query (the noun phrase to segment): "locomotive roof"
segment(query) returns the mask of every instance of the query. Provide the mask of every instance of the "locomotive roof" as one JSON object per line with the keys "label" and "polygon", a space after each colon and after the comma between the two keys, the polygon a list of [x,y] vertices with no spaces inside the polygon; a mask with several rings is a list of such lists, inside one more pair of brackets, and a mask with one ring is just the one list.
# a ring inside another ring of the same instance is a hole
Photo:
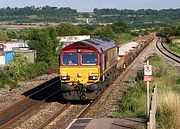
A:
{"label": "locomotive roof", "polygon": [[100,37],[95,37],[93,38],[84,40],[76,42],[73,43],[69,45],[62,49],[62,51],[73,49],[89,49],[97,51],[98,53],[102,53],[107,50],[111,48],[116,47],[116,46],[115,42],[109,39]]}

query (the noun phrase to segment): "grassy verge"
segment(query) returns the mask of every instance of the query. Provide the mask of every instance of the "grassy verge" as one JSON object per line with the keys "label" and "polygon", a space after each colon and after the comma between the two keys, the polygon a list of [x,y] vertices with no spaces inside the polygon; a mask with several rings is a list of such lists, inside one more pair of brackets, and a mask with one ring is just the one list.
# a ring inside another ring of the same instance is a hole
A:
{"label": "grassy verge", "polygon": [[[157,84],[158,88],[158,105],[157,118],[158,128],[163,128],[168,129],[172,127],[177,128],[179,121],[180,112],[179,110],[180,104],[179,99],[180,101],[180,73],[178,73],[175,69],[164,62],[156,55],[153,55],[148,59],[153,66],[153,74],[154,80],[150,83],[151,89],[154,84]],[[134,117],[144,117],[145,115],[146,94],[145,84],[142,80],[143,72],[141,71],[143,70],[139,71],[136,77],[135,82],[131,85],[133,85],[133,87],[129,89],[123,97],[121,102],[120,103],[119,110],[112,115],[115,117],[121,118]]]}
{"label": "grassy verge", "polygon": [[141,69],[137,74],[135,81],[132,85],[133,85],[124,95],[121,102],[120,103],[119,109],[118,111],[113,113],[113,117],[118,118],[122,118],[139,117],[145,117],[145,113],[146,105],[145,106],[146,100],[146,92],[145,83],[141,80],[143,80],[143,69]]}
{"label": "grassy verge", "polygon": [[168,46],[170,50],[178,54],[180,54],[180,39],[173,39],[175,40],[171,40],[173,41],[169,43]]}

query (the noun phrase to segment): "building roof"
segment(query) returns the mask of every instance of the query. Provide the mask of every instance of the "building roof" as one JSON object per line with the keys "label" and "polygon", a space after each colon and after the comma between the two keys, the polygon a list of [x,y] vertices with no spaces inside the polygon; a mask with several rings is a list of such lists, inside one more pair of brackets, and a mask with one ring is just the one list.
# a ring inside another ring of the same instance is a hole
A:
{"label": "building roof", "polygon": [[0,41],[0,44],[12,44],[25,43],[23,40],[20,40],[16,41]]}

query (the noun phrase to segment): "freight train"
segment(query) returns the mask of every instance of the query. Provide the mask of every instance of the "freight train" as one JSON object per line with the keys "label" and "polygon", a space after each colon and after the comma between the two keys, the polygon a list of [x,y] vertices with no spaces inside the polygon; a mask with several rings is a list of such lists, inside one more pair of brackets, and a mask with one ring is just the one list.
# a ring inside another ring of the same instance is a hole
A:
{"label": "freight train", "polygon": [[109,39],[100,37],[96,37],[76,42],[65,47],[61,51],[59,55],[60,75],[62,94],[65,99],[72,100],[92,100],[96,98],[108,85],[112,83],[114,79],[118,76],[118,71],[120,71],[129,65],[142,50],[155,38],[155,34],[149,34],[151,35],[144,36],[140,38],[133,42],[130,42],[126,44],[121,46],[117,46],[115,42]]}

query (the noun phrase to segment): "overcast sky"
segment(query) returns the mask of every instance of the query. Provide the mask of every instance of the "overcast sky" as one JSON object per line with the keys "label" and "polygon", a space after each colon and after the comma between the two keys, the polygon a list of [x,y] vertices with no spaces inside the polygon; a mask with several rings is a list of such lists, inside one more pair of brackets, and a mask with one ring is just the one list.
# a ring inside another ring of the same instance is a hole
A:
{"label": "overcast sky", "polygon": [[136,9],[134,10],[141,9],[148,9],[146,8],[155,9],[160,9],[167,8],[165,9],[174,8],[180,8],[180,0],[0,0],[0,8],[7,7],[23,7],[28,6],[35,5],[35,7],[43,6],[47,5],[57,7],[69,7],[75,9],[77,9],[77,11],[84,12],[92,12],[94,8],[100,8],[98,9],[104,8],[108,8],[127,9]]}

